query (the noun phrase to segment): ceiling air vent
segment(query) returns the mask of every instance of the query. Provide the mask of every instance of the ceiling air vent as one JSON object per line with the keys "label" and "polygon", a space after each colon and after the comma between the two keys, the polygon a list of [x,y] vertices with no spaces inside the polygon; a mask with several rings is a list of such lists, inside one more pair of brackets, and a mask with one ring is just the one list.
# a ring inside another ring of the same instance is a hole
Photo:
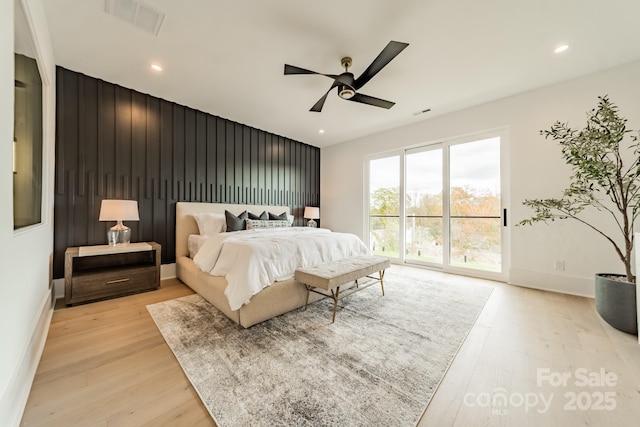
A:
{"label": "ceiling air vent", "polygon": [[106,0],[105,8],[106,12],[122,19],[147,32],[157,36],[165,16],[163,13],[153,7],[136,0]]}

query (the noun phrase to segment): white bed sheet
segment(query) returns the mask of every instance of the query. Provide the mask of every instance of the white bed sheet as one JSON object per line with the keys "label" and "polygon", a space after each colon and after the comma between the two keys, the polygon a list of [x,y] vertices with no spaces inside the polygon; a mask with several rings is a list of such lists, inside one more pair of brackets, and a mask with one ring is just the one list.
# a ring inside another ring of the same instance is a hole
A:
{"label": "white bed sheet", "polygon": [[369,254],[369,250],[359,238],[352,234],[332,232],[328,230],[305,227],[288,227],[273,229],[258,229],[225,233],[208,236],[193,259],[195,264],[203,271],[215,276],[224,276],[228,283],[225,292],[232,310],[237,310],[244,304],[248,303],[251,297],[276,281],[282,281],[292,278],[296,269],[350,256]]}

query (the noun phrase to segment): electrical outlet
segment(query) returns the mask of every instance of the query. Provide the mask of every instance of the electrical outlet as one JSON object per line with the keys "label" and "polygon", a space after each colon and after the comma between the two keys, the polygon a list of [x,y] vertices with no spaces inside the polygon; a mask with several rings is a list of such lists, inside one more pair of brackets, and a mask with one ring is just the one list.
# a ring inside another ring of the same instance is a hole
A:
{"label": "electrical outlet", "polygon": [[565,269],[565,261],[563,260],[555,260],[554,263],[554,269],[558,271],[564,271]]}

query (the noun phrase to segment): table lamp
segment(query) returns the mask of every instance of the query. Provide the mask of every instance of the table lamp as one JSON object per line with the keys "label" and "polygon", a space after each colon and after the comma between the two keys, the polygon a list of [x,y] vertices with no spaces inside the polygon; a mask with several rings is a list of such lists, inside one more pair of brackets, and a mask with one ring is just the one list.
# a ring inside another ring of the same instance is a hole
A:
{"label": "table lamp", "polygon": [[307,224],[308,227],[317,227],[317,223],[316,223],[315,219],[319,219],[319,207],[311,207],[307,206],[305,208],[303,217],[309,220]]}
{"label": "table lamp", "polygon": [[111,228],[107,233],[107,238],[109,245],[124,244],[129,244],[131,237],[131,229],[123,224],[123,221],[139,221],[138,202],[134,200],[102,200],[99,218],[99,221],[117,221],[116,225]]}

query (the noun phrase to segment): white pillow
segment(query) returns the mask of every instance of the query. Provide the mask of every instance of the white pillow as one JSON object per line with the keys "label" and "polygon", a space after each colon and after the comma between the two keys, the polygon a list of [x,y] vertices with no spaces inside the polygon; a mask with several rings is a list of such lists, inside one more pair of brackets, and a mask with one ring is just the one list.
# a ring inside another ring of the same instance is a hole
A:
{"label": "white pillow", "polygon": [[290,225],[293,225],[294,219],[294,215],[292,215],[288,214],[287,217]]}
{"label": "white pillow", "polygon": [[226,219],[224,214],[218,213],[198,213],[193,215],[199,229],[200,235],[206,235],[217,234],[226,231]]}
{"label": "white pillow", "polygon": [[269,228],[273,228],[292,227],[288,220],[246,220],[246,226],[247,230],[256,229]]}

